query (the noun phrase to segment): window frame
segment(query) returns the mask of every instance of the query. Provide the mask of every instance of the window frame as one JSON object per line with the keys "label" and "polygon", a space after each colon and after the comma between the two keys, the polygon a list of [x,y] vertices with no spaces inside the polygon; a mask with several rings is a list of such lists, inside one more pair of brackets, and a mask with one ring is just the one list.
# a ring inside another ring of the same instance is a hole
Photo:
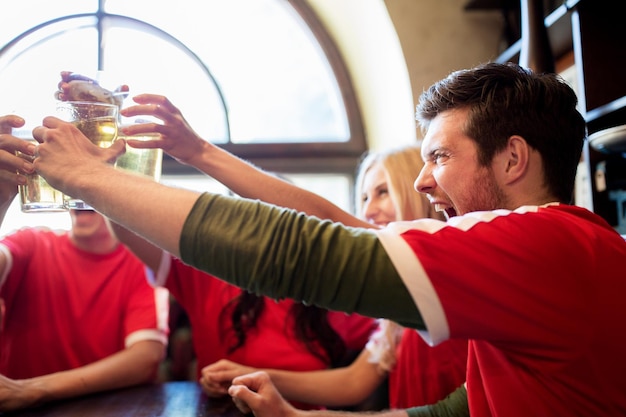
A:
{"label": "window frame", "polygon": [[[367,150],[366,134],[357,96],[349,71],[340,51],[319,17],[306,0],[286,0],[307,26],[325,56],[330,69],[334,75],[342,101],[347,123],[349,138],[345,141],[338,142],[320,141],[309,141],[250,143],[234,143],[230,141],[230,123],[227,110],[225,110],[228,139],[228,143],[216,143],[216,145],[266,170],[290,173],[335,173],[348,175],[353,179],[357,164],[362,156]],[[38,30],[62,21],[91,17],[95,19],[94,25],[100,37],[104,28],[103,21],[108,18],[120,22],[128,21],[151,32],[165,41],[175,45],[187,54],[205,71],[217,90],[223,104],[224,100],[221,89],[211,73],[210,68],[185,45],[172,35],[143,21],[131,17],[104,12],[104,0],[99,0],[97,10],[92,13],[81,13],[59,17],[39,24],[29,29],[4,45],[3,50],[10,49],[23,38]],[[196,171],[192,168],[180,164],[170,157],[164,154],[163,174],[188,174]],[[99,66],[102,67],[103,54],[102,49],[98,47]]]}
{"label": "window frame", "polygon": [[[304,0],[287,0],[308,26],[322,49],[335,76],[342,97],[350,135],[349,140],[345,142],[309,142],[291,143],[287,142],[265,143],[245,143],[239,144],[230,142],[216,145],[235,155],[252,163],[266,170],[278,172],[315,173],[337,173],[350,175],[353,180],[357,164],[367,150],[367,144],[364,126],[355,90],[348,69],[336,44],[311,6]],[[164,172],[169,174],[189,172],[192,168],[182,166],[165,154],[163,165]]]}

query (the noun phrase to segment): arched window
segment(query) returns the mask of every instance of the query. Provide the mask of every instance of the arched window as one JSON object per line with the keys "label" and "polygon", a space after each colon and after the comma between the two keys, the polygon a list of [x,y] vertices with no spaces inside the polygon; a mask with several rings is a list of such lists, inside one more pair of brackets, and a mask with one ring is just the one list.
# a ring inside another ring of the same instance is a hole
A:
{"label": "arched window", "polygon": [[[366,149],[363,125],[350,78],[338,51],[313,11],[304,0],[238,0],[218,1],[184,0],[173,2],[166,0],[31,0],[2,7],[3,23],[0,35],[0,114],[14,112],[28,119],[23,136],[41,122],[42,117],[54,111],[53,93],[64,69],[100,78],[105,87],[113,88],[122,83],[130,85],[131,95],[146,92],[165,95],[180,108],[189,122],[201,136],[266,169],[283,173],[300,185],[321,193],[345,208],[350,209],[352,177],[358,159]],[[166,158],[164,165],[164,179],[189,178],[196,182],[195,172]]]}

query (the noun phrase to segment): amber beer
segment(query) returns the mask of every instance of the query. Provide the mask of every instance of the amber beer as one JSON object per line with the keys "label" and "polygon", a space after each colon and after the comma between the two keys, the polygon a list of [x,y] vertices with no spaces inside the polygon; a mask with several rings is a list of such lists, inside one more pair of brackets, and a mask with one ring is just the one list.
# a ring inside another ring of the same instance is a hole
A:
{"label": "amber beer", "polygon": [[[162,171],[162,164],[163,152],[161,148],[157,148],[153,149],[149,148],[141,149],[132,147],[127,145],[125,154],[119,157],[115,164],[115,168],[126,170],[140,175],[149,177],[158,182],[160,179]],[[142,134],[133,136],[117,136],[120,138],[145,141],[150,140],[157,139],[159,135]]]}
{"label": "amber beer", "polygon": [[110,147],[117,136],[117,122],[115,117],[107,116],[102,116],[89,119],[73,121],[73,124],[88,138],[96,145],[102,148],[106,148]]}
{"label": "amber beer", "polygon": [[[66,101],[57,103],[57,113],[60,118],[73,124],[89,139],[95,144],[100,147],[105,148],[109,147],[116,140],[118,129],[119,108],[115,105],[106,103],[86,102]],[[80,199],[75,199],[66,195],[65,198],[65,206],[71,209],[93,209]]]}

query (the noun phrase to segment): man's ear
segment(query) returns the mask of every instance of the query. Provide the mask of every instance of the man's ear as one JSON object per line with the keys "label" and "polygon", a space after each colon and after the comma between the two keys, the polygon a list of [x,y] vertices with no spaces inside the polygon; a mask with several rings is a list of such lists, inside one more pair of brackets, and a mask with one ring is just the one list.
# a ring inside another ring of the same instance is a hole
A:
{"label": "man's ear", "polygon": [[529,167],[531,148],[523,137],[517,135],[513,135],[508,139],[507,146],[502,153],[502,164],[504,168],[503,174],[506,179],[506,182],[511,183],[516,181],[525,175]]}

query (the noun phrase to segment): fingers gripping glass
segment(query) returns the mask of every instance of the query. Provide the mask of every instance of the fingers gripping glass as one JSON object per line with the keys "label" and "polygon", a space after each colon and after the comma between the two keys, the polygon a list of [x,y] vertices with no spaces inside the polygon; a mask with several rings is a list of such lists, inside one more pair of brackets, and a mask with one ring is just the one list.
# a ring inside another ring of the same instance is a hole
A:
{"label": "fingers gripping glass", "polygon": [[[109,147],[115,140],[117,136],[118,128],[119,109],[117,105],[93,102],[66,101],[57,103],[57,116],[62,120],[73,123],[91,142],[100,147],[105,148]],[[70,209],[85,210],[92,210],[92,208],[81,200],[65,195],[65,206]]]}

